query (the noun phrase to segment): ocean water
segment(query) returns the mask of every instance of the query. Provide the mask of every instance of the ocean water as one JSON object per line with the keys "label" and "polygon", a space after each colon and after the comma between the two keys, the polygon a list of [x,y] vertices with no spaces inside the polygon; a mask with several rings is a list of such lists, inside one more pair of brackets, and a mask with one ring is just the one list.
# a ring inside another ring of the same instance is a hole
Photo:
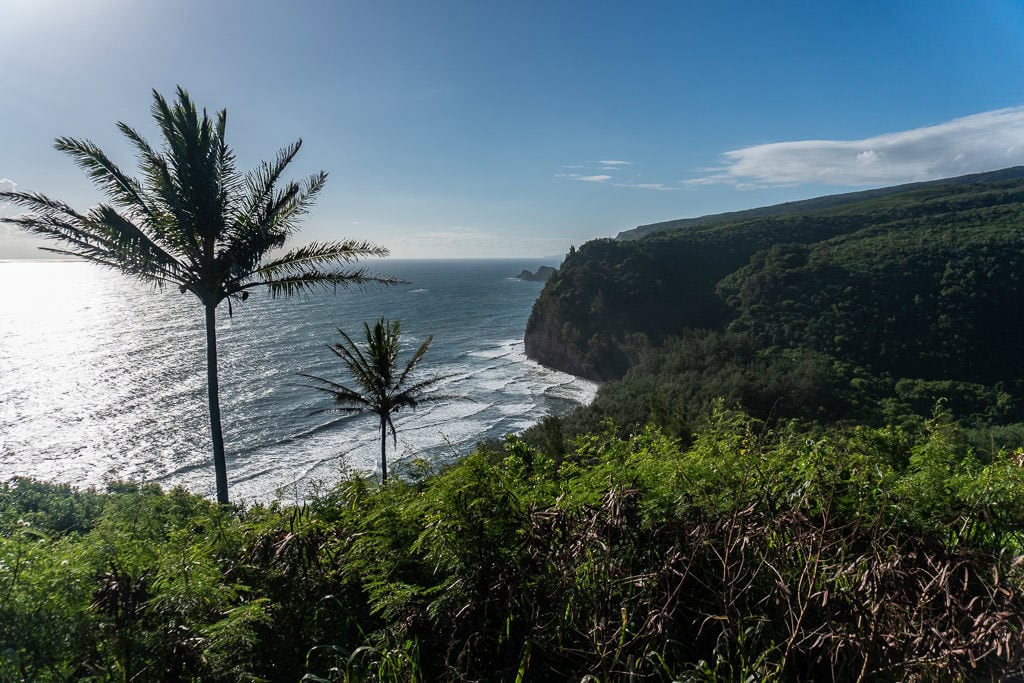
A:
{"label": "ocean water", "polygon": [[[535,270],[543,261],[491,260],[441,261],[390,260],[366,263],[374,272],[401,277],[409,284],[318,293],[305,297],[275,300],[259,292],[229,314],[222,303],[218,329],[221,405],[232,499],[299,498],[312,483],[337,481],[344,468],[379,472],[379,439],[374,415],[313,414],[331,405],[329,396],[308,387],[300,372],[347,382],[343,365],[326,346],[340,340],[338,328],[359,339],[364,320],[401,319],[403,359],[430,334],[434,340],[420,367],[420,375],[446,375],[436,391],[467,399],[426,405],[396,415],[397,449],[389,439],[389,467],[413,456],[445,460],[465,455],[480,440],[498,438],[593,399],[595,384],[541,366],[525,358],[522,339],[528,314],[543,284],[512,278],[524,268]],[[195,297],[170,288],[159,290],[90,264],[74,262],[12,261],[0,265],[0,477],[24,475],[87,487],[114,480],[153,481],[213,496],[214,486],[206,397],[203,311]]]}

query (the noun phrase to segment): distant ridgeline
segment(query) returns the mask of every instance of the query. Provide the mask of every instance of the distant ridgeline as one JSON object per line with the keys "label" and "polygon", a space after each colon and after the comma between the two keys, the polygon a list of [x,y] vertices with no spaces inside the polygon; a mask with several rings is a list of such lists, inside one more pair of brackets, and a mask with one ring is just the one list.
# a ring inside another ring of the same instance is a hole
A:
{"label": "distant ridgeline", "polygon": [[901,379],[903,395],[917,391],[921,400],[941,394],[941,382],[969,383],[984,394],[987,386],[1010,402],[1004,388],[1024,377],[1024,166],[1000,171],[945,180],[826,197],[758,209],[643,226],[609,239],[594,240],[569,253],[536,302],[526,330],[526,354],[546,365],[596,380],[617,379],[669,340],[678,348],[680,335],[714,355],[728,348],[747,348],[761,364],[783,354],[815,354],[814,363],[840,369],[855,386],[888,380],[878,398],[887,398]]}

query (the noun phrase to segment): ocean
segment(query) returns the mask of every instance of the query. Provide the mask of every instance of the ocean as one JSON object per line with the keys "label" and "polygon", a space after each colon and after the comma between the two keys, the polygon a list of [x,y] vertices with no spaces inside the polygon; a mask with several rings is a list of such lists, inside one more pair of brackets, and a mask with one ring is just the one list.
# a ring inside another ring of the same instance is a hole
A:
{"label": "ocean", "polygon": [[[437,385],[437,392],[466,399],[425,405],[396,415],[397,449],[389,439],[389,469],[414,456],[441,463],[465,455],[479,442],[522,430],[551,414],[562,414],[594,398],[596,384],[543,367],[525,357],[523,339],[526,321],[543,284],[515,279],[520,270],[558,264],[541,260],[387,260],[366,263],[372,272],[399,277],[408,284],[350,289],[279,300],[258,292],[229,315],[226,303],[218,309],[220,391],[230,492],[233,500],[301,499],[312,485],[331,485],[347,471],[379,471],[379,434],[374,416],[314,412],[331,405],[329,396],[308,387],[300,372],[346,382],[345,368],[327,346],[340,341],[339,328],[360,340],[363,322],[401,319],[403,360],[430,334],[434,339],[420,366],[420,376],[450,376]],[[109,481],[147,481],[213,496],[214,484],[206,398],[204,313],[197,299],[174,288],[158,289],[88,263],[48,261],[0,261],[0,477],[25,476],[81,486],[102,486]]]}

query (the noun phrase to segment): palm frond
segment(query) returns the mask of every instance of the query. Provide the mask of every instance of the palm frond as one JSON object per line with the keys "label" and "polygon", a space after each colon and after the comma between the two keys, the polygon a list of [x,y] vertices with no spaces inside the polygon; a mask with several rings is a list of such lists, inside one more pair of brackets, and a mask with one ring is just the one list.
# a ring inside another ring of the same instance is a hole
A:
{"label": "palm frond", "polygon": [[125,174],[100,148],[90,141],[61,136],[55,142],[55,149],[71,156],[77,165],[87,173],[97,187],[123,208],[129,210],[130,214],[153,218],[155,210],[139,181]]}
{"label": "palm frond", "polygon": [[321,408],[310,412],[309,415],[315,415],[329,413],[342,413],[350,415],[361,413],[366,411],[368,409],[355,407],[337,406]]}
{"label": "palm frond", "polygon": [[473,399],[464,399],[460,396],[431,393],[426,393],[429,389],[448,376],[441,376],[425,380],[403,391],[392,394],[390,398],[396,412],[402,408],[408,407],[414,409],[424,403],[431,403]]}
{"label": "palm frond", "polygon": [[290,234],[297,228],[296,219],[306,215],[327,182],[328,173],[321,171],[310,175],[300,187],[300,192],[294,198],[280,226]]}
{"label": "palm frond", "polygon": [[198,262],[198,255],[195,241],[191,232],[185,233],[182,227],[188,224],[189,218],[180,195],[178,185],[171,172],[167,160],[152,147],[139,133],[126,123],[121,122],[117,126],[137,150],[139,167],[153,202],[159,206],[159,212],[152,216],[149,227],[156,239],[195,266]]}
{"label": "palm frond", "polygon": [[[0,191],[0,199],[4,199],[17,206],[23,207],[41,216],[47,216],[58,214],[77,220],[84,220],[84,217],[67,204],[39,193]],[[13,222],[11,218],[0,218],[0,221]]]}
{"label": "palm frond", "polygon": [[144,231],[110,206],[102,204],[90,211],[89,216],[97,231],[105,237],[108,248],[117,260],[124,263],[131,272],[142,272],[151,270],[176,281],[186,277],[184,266],[152,240]]}
{"label": "palm frond", "polygon": [[322,377],[305,373],[297,373],[299,376],[321,383],[324,387],[314,387],[325,391],[353,391],[344,385]]}
{"label": "palm frond", "polygon": [[212,122],[204,110],[201,115],[186,91],[178,87],[176,105],[172,108],[161,95],[154,93],[153,113],[163,135],[167,150],[164,156],[168,164],[172,181],[177,188],[182,207],[181,228],[187,244],[192,245],[206,258],[211,258],[217,241],[225,232],[218,180],[218,163],[219,147]]}
{"label": "palm frond", "polygon": [[[227,229],[222,249],[218,255],[219,259],[232,264],[232,272],[245,273],[255,272],[263,277],[279,277],[283,272],[293,276],[303,269],[337,263],[350,263],[369,256],[386,256],[388,251],[369,242],[352,240],[338,242],[316,243],[300,248],[266,263],[261,263],[268,253],[284,245],[286,239],[295,229],[298,215],[307,211],[316,193],[304,193],[298,183],[290,183],[277,196],[267,201],[263,207],[235,222]],[[268,168],[266,182],[274,181],[283,168]],[[280,164],[285,164],[295,150],[286,150]]]}
{"label": "palm frond", "polygon": [[396,407],[394,412],[398,412],[400,408],[408,407],[414,409],[423,404],[444,402],[463,401],[476,403],[475,399],[468,397],[457,395],[453,395],[429,393],[416,395],[412,397],[400,396],[400,400],[394,400]]}
{"label": "palm frond", "polygon": [[[236,158],[232,149],[227,145],[226,140],[227,110],[220,110],[217,114],[217,119],[215,127],[216,138],[218,145],[218,158],[219,184],[225,207],[233,209],[233,205],[237,200],[238,193],[244,183],[244,179],[239,175],[236,165]],[[226,223],[230,223],[233,218],[233,211],[227,211],[223,217]]]}
{"label": "palm frond", "polygon": [[193,267],[197,267],[202,258],[202,244],[195,238],[194,217],[187,206],[182,194],[188,191],[182,188],[168,158],[158,152],[136,131],[125,123],[119,123],[118,127],[138,151],[139,166],[144,178],[144,182],[155,202],[159,204],[160,213],[153,217],[150,228],[157,239],[190,263]]}
{"label": "palm frond", "polygon": [[231,232],[250,226],[264,224],[265,220],[259,220],[255,217],[268,203],[274,195],[275,188],[286,168],[294,158],[301,147],[302,143],[301,139],[279,151],[273,162],[262,162],[257,169],[248,173],[244,179],[245,192],[244,197],[239,203],[238,212],[233,221]]}
{"label": "palm frond", "polygon": [[393,391],[392,379],[399,350],[400,328],[400,321],[396,320],[389,323],[382,318],[374,326],[372,331],[368,324],[364,322],[364,329],[368,353],[379,387],[378,391],[383,396],[389,397]]}
{"label": "palm frond", "polygon": [[333,289],[374,284],[388,285],[398,283],[397,279],[385,276],[372,275],[364,269],[343,271],[327,271],[311,270],[298,274],[276,278],[261,279],[236,286],[226,291],[228,295],[259,287],[266,287],[274,298],[281,296],[291,296],[301,293],[308,293],[321,289]]}
{"label": "palm frond", "polygon": [[249,235],[234,234],[230,237],[232,241],[221,248],[215,256],[215,268],[223,277],[228,289],[245,283],[252,280],[254,270],[258,268],[268,253],[284,246],[286,237],[282,234],[255,230],[251,230]]}
{"label": "palm frond", "polygon": [[37,193],[0,193],[4,197],[16,204],[32,208],[34,213],[0,220],[19,227],[30,233],[54,239],[67,245],[65,249],[49,251],[73,255],[135,275],[182,284],[184,275],[182,264],[152,241],[141,229],[110,206],[102,204],[92,209],[88,215],[79,214],[66,204]]}
{"label": "palm frond", "polygon": [[[359,412],[372,405],[372,402],[358,392],[346,388],[342,386],[337,389],[325,386],[310,386],[310,388],[329,394],[334,399],[335,403],[343,405],[349,405]],[[323,378],[307,375],[301,375],[317,381],[324,381]]]}
{"label": "palm frond", "polygon": [[428,350],[433,338],[431,334],[417,350],[410,359],[396,383],[396,388],[402,387],[407,377],[415,368]]}
{"label": "palm frond", "polygon": [[[331,242],[316,242],[297,248],[254,269],[253,275],[271,278],[283,275],[294,275],[331,264],[348,264],[367,257],[384,257],[390,253],[387,249],[365,241],[346,240]],[[389,278],[394,282],[398,282],[393,278]]]}
{"label": "palm frond", "polygon": [[295,232],[298,225],[298,218],[307,213],[326,182],[327,174],[322,172],[302,183],[291,181],[273,193],[249,218],[248,223],[249,229],[280,234],[288,236]]}
{"label": "palm frond", "polygon": [[398,393],[401,394],[414,395],[421,394],[437,384],[438,383],[450,378],[454,375],[443,375],[426,378],[406,388]]}
{"label": "palm frond", "polygon": [[343,332],[339,330],[345,342],[329,347],[334,354],[342,359],[349,373],[358,385],[362,387],[369,394],[380,394],[378,379],[371,359],[367,359],[360,348]]}

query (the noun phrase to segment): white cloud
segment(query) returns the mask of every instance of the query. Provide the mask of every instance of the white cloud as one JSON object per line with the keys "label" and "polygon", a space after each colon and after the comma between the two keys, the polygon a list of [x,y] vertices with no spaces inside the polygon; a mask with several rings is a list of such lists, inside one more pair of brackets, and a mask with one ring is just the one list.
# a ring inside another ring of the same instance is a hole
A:
{"label": "white cloud", "polygon": [[936,125],[857,140],[804,140],[757,145],[725,152],[723,168],[709,169],[709,175],[685,181],[684,185],[731,184],[740,187],[760,187],[813,183],[846,186],[894,184],[927,180],[992,170],[1024,163],[1024,107],[1014,107],[975,114]]}
{"label": "white cloud", "polygon": [[[565,178],[617,187],[662,191],[675,191],[681,189],[678,185],[671,185],[659,182],[645,182],[618,180],[608,173],[585,175],[581,173],[555,173],[556,178]],[[623,171],[623,165],[631,165],[633,162],[619,161],[601,161],[597,162],[588,162],[592,170],[594,164],[618,164],[614,166],[600,166],[600,170],[611,172]],[[567,165],[561,168],[584,168],[587,166]]]}
{"label": "white cloud", "polygon": [[[636,179],[626,180],[621,179],[621,172],[627,171],[626,166],[632,166],[633,162],[618,160],[603,160],[590,162],[580,165],[562,165],[563,169],[588,169],[590,174],[571,172],[555,173],[556,178],[569,178],[575,180],[617,187],[661,191],[676,191],[682,188],[677,184],[668,184],[660,182],[642,182]],[[639,175],[634,172],[630,174],[635,178]],[[605,173],[594,173],[598,170],[607,172]],[[611,175],[616,172],[620,175]]]}
{"label": "white cloud", "polygon": [[679,188],[669,186],[662,183],[616,183],[616,185],[626,187],[631,187],[639,189],[644,189],[662,191],[671,191],[679,189]]}

